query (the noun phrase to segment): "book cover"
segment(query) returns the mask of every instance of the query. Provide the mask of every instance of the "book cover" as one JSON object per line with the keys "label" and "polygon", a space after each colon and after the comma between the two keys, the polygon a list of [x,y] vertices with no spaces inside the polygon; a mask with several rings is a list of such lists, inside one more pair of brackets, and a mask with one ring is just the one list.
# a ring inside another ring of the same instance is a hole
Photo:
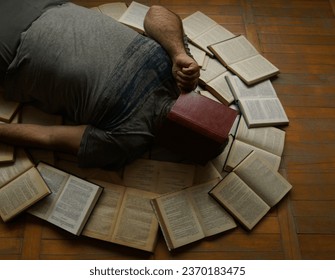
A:
{"label": "book cover", "polygon": [[185,155],[189,159],[199,163],[204,163],[218,154],[224,147],[227,142],[230,130],[237,116],[236,111],[224,105],[210,99],[195,92],[190,92],[179,96],[168,115],[167,119],[161,128],[158,138],[159,143]]}

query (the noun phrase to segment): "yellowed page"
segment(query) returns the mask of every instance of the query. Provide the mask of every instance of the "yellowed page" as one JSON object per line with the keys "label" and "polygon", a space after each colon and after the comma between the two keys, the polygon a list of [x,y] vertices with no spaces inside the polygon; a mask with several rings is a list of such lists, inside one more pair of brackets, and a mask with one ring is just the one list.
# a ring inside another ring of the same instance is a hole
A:
{"label": "yellowed page", "polygon": [[211,50],[216,53],[217,56],[223,61],[225,65],[231,65],[235,63],[246,59],[258,54],[257,49],[242,35],[240,35],[213,45],[211,46]]}
{"label": "yellowed page", "polygon": [[185,164],[144,159],[139,159],[125,167],[123,178],[125,187],[126,186],[161,194],[184,188],[193,185],[195,166],[190,164]]}
{"label": "yellowed page", "polygon": [[233,215],[248,229],[252,229],[271,208],[254,192],[249,188],[247,184],[240,179],[234,172],[228,174],[211,192],[211,196],[212,195]]}
{"label": "yellowed page", "polygon": [[120,16],[119,21],[120,22],[128,26],[141,33],[145,32],[144,31],[144,27],[143,25],[145,16],[149,9],[149,7],[145,5],[133,1],[129,6],[125,12]]}
{"label": "yellowed page", "polygon": [[37,167],[41,175],[49,187],[52,193],[47,197],[38,203],[28,210],[29,213],[42,219],[47,220],[55,205],[70,175],[67,173],[46,164],[41,162]]}
{"label": "yellowed page", "polygon": [[48,218],[48,221],[74,234],[79,235],[81,232],[85,224],[89,214],[97,199],[97,194],[102,190],[98,186],[87,181],[81,179],[77,177],[71,175],[60,196],[53,210]]}
{"label": "yellowed page", "polygon": [[2,143],[0,143],[0,163],[12,163],[14,160],[14,146]]}
{"label": "yellowed page", "polygon": [[203,13],[199,11],[196,12],[188,16],[182,20],[183,24],[183,27],[186,34],[191,40],[205,32],[217,24],[215,21]]}
{"label": "yellowed page", "polygon": [[227,71],[222,74],[216,77],[207,83],[206,89],[210,92],[222,103],[228,106],[233,103],[235,99],[227,82],[226,77],[232,75],[230,72]]}
{"label": "yellowed page", "polygon": [[123,177],[123,182],[125,186],[136,188],[148,191],[152,191],[155,192],[157,188],[158,183],[159,167],[159,162],[145,159],[138,159],[127,165],[124,170]]}
{"label": "yellowed page", "polygon": [[167,194],[155,199],[153,205],[157,214],[167,245],[170,250],[193,242],[201,239],[205,237],[203,230],[187,193],[184,191],[178,191],[168,194]]}
{"label": "yellowed page", "polygon": [[143,250],[152,252],[156,243],[158,231],[158,222],[151,205],[150,201],[157,196],[157,194],[127,187],[123,200],[118,217],[115,230],[112,239],[115,243]]}
{"label": "yellowed page", "polygon": [[16,153],[16,157],[15,162],[9,164],[1,165],[0,166],[0,188],[10,181],[12,180],[33,166],[33,164],[23,149],[18,148]]}
{"label": "yellowed page", "polygon": [[50,193],[50,191],[48,187],[44,181],[35,167],[33,167],[0,189],[0,213],[3,220],[7,221],[23,211]]}
{"label": "yellowed page", "polygon": [[86,236],[103,240],[111,242],[113,233],[114,232],[118,214],[119,214],[121,205],[126,189],[126,187],[119,185],[113,184],[106,182],[94,180],[94,182],[105,188],[85,227],[82,234]]}
{"label": "yellowed page", "polygon": [[192,39],[192,42],[210,55],[213,56],[213,54],[208,48],[210,45],[226,40],[235,36],[235,35],[228,30],[222,26],[218,24],[217,24],[208,29],[207,31]]}
{"label": "yellowed page", "polygon": [[290,183],[285,179],[276,171],[271,168],[268,163],[261,159],[256,153],[251,153],[234,171],[241,179],[271,207],[272,207],[282,199],[288,192],[292,187]]}
{"label": "yellowed page", "polygon": [[206,165],[197,165],[196,168],[194,182],[193,184],[196,185],[208,182],[214,180],[218,180],[222,179],[222,177],[219,171],[217,170],[211,160],[206,163]]}
{"label": "yellowed page", "polygon": [[264,57],[259,54],[251,57],[245,58],[243,60],[229,64],[229,69],[233,72],[240,76],[247,84],[254,84],[259,81],[264,80],[278,73],[279,73],[279,69],[276,67]]}
{"label": "yellowed page", "polygon": [[213,58],[208,58],[208,62],[206,68],[200,70],[200,76],[199,78],[201,83],[205,85],[206,85],[212,80],[222,74],[228,71],[227,70],[218,60],[217,60]]}
{"label": "yellowed page", "polygon": [[217,179],[186,189],[189,195],[194,207],[194,209],[201,224],[202,229],[206,236],[210,236],[216,234],[229,230],[237,226],[234,220],[230,214],[213,199],[208,193],[220,180]]}
{"label": "yellowed page", "polygon": [[268,162],[272,169],[277,171],[279,168],[281,160],[281,157],[254,146],[238,140],[239,139],[235,139],[233,142],[231,149],[229,153],[225,168],[226,171],[230,171],[233,169],[244,159],[253,151],[254,151],[263,159]]}
{"label": "yellowed page", "polygon": [[285,140],[285,131],[275,127],[270,127],[248,128],[244,118],[242,117],[238,126],[236,135],[236,139],[237,139],[246,143],[257,147],[261,149],[265,150],[278,156],[281,156],[283,152]]}

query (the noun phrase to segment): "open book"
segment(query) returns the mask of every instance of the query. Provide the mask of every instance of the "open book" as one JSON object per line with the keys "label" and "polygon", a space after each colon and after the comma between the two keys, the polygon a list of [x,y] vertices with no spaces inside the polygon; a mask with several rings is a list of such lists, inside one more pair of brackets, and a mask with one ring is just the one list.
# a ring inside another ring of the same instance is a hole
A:
{"label": "open book", "polygon": [[50,193],[49,189],[37,171],[25,152],[21,149],[17,149],[16,159],[13,163],[0,166],[0,210],[1,218],[5,221],[7,221],[14,217]]}
{"label": "open book", "polygon": [[124,185],[126,186],[160,194],[182,189],[183,188],[192,186],[195,174],[195,166],[190,164],[177,163],[144,159],[138,159],[126,166],[124,170],[123,177]]}
{"label": "open book", "polygon": [[29,169],[34,166],[34,165],[24,150],[20,148],[17,148],[16,152],[15,161],[10,163],[2,164],[0,166],[0,188],[22,174]]}
{"label": "open book", "polygon": [[275,170],[279,169],[280,164],[285,142],[285,131],[275,127],[270,127],[248,128],[248,127],[243,117],[241,117],[235,137],[229,152],[227,160],[224,168],[226,171],[230,171],[238,165],[250,152],[254,151],[260,157],[268,162],[271,167]]}
{"label": "open book", "polygon": [[212,80],[219,76],[228,72],[227,68],[222,65],[217,59],[206,56],[207,60],[206,65],[206,67],[200,69],[200,73],[199,82],[200,86],[206,88],[206,85]]}
{"label": "open book", "polygon": [[84,180],[46,164],[42,162],[38,164],[37,168],[51,190],[53,192],[42,201],[41,201],[28,210],[29,213],[53,224],[75,235],[80,235],[81,232],[103,189],[102,187]]}
{"label": "open book", "polygon": [[152,204],[169,250],[177,248],[204,238],[210,236],[223,232],[236,227],[234,220],[208,193],[218,182],[218,180],[214,180],[176,192],[163,195],[152,200]]}
{"label": "open book", "polygon": [[220,102],[228,106],[235,100],[230,88],[225,77],[229,75],[233,75],[216,59],[214,58],[208,58],[207,65],[206,63],[206,68],[201,68],[200,70],[199,85],[205,89],[209,92]]}
{"label": "open book", "polygon": [[251,85],[276,75],[279,73],[279,69],[276,67],[256,50],[256,49],[243,35],[239,35],[227,40],[209,46],[209,49],[213,52],[220,62],[230,70],[241,78],[246,84]]}
{"label": "open book", "polygon": [[183,27],[186,34],[191,42],[206,52],[208,55],[213,56],[213,54],[208,47],[208,46],[221,41],[234,37],[235,35],[229,31],[209,17],[203,13],[198,11],[183,19]]}
{"label": "open book", "polygon": [[288,125],[289,121],[282,105],[270,80],[269,79],[252,86],[245,85],[236,75],[232,76],[226,77],[227,81],[245,119],[249,127],[253,127],[277,125]]}
{"label": "open book", "polygon": [[101,196],[86,225],[82,233],[82,235],[134,248],[146,251],[153,252],[155,247],[158,234],[158,223],[150,203],[150,200],[157,196],[157,194],[150,192],[122,186],[100,181],[93,181],[104,187],[104,191]]}
{"label": "open book", "polygon": [[147,6],[134,1],[132,1],[125,12],[120,16],[119,21],[120,22],[132,28],[136,31],[142,34],[144,33],[144,20],[147,13],[150,7]]}
{"label": "open book", "polygon": [[5,222],[11,219],[31,206],[39,201],[46,196],[50,194],[50,190],[40,175],[36,168],[33,166],[25,171],[8,183],[0,188],[0,216]]}
{"label": "open book", "polygon": [[259,158],[256,153],[253,152],[245,159],[230,173],[212,189],[209,193],[245,227],[250,230],[263,218],[270,209],[274,206],[289,192],[292,187],[290,183],[264,161]]}

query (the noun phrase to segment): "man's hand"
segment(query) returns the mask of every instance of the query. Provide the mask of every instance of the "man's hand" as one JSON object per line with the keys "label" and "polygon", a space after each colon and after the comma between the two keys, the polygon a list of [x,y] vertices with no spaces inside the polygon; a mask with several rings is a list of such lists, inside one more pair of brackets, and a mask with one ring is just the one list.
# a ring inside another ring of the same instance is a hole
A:
{"label": "man's hand", "polygon": [[189,92],[195,89],[198,83],[198,79],[200,75],[200,69],[197,63],[190,57],[185,53],[186,54],[180,54],[176,56],[173,60],[173,67],[172,69],[174,78],[176,79],[178,87],[184,92]]}

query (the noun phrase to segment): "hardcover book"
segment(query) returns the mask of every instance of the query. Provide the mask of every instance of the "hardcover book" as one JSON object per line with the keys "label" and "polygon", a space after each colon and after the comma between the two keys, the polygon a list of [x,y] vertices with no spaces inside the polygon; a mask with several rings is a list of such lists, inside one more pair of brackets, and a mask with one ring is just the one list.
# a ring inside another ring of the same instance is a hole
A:
{"label": "hardcover book", "polygon": [[188,159],[198,163],[204,164],[209,160],[213,158],[221,152],[227,143],[229,132],[237,116],[237,112],[230,108],[213,100],[194,92],[181,94],[173,106],[160,130],[158,137],[158,142],[170,149],[185,155]]}

